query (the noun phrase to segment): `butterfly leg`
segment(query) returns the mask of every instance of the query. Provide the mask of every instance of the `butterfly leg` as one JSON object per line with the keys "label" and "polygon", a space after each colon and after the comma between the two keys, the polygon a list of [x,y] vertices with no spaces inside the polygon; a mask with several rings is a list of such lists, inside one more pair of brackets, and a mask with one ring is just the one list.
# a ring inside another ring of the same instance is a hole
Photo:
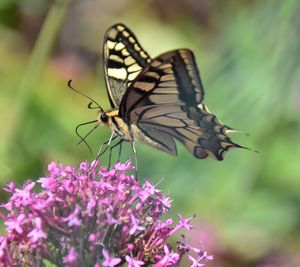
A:
{"label": "butterfly leg", "polygon": [[[90,165],[90,172],[96,165],[96,163],[99,159],[102,154],[101,153],[102,149],[104,145],[108,144],[109,140],[108,140],[103,143],[101,145],[99,149],[96,157],[94,161],[94,163],[91,167]],[[107,150],[105,149],[103,153]]]}
{"label": "butterfly leg", "polygon": [[122,139],[120,140],[115,144],[110,147],[109,158],[109,160],[108,169],[112,168],[111,167],[111,162],[112,150],[116,147],[120,145],[121,147],[121,145],[124,140]]}
{"label": "butterfly leg", "polygon": [[136,150],[134,145],[134,141],[131,141],[131,147],[134,155],[135,163],[135,171],[136,179],[138,177],[138,173],[137,160],[137,155]]}
{"label": "butterfly leg", "polygon": [[[108,140],[101,144],[101,145],[98,151],[96,159],[98,160],[101,155],[106,151],[108,147],[111,142],[113,135],[114,134],[112,134],[109,140]],[[103,152],[102,153],[102,148],[106,145],[107,145]]]}
{"label": "butterfly leg", "polygon": [[[102,155],[106,152],[111,142],[115,140],[118,136],[114,136],[114,134],[113,132],[111,136],[110,136],[109,140],[108,140],[101,144],[100,148],[99,149],[96,157],[94,163],[95,161],[95,163],[92,167],[91,165],[91,169],[93,169],[96,163],[96,162],[96,160],[97,162],[101,155]],[[102,152],[102,150],[105,145],[107,146],[105,148]]]}
{"label": "butterfly leg", "polygon": [[121,156],[122,146],[123,142],[121,142],[119,148],[118,161],[119,163],[120,161]]}

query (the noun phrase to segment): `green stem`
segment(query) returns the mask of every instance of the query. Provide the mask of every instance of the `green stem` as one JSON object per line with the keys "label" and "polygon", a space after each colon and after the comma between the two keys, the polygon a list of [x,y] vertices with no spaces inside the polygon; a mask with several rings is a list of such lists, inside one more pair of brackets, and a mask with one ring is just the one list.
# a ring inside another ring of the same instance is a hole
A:
{"label": "green stem", "polygon": [[28,64],[25,70],[15,102],[16,108],[16,115],[13,127],[11,129],[10,139],[7,141],[9,147],[13,146],[16,142],[20,133],[22,130],[26,114],[34,95],[35,90],[37,90],[48,58],[64,18],[68,6],[71,0],[56,0],[50,10],[46,18],[43,26],[30,56]]}

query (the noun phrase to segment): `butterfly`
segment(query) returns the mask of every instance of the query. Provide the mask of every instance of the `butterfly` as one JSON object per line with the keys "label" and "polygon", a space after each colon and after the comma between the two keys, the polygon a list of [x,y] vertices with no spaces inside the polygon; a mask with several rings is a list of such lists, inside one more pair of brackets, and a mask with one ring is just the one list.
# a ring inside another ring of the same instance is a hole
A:
{"label": "butterfly", "polygon": [[123,24],[117,23],[109,28],[105,34],[103,48],[104,76],[111,109],[105,112],[99,105],[100,111],[97,117],[97,125],[106,125],[111,129],[112,133],[110,140],[105,143],[110,144],[112,140],[119,137],[118,145],[125,141],[130,142],[135,153],[134,142],[139,141],[172,155],[177,155],[176,141],[182,143],[193,156],[199,159],[203,159],[209,156],[218,160],[223,160],[224,153],[232,148],[246,148],[233,142],[227,134],[235,130],[228,126],[222,124],[215,115],[210,112],[204,103],[204,91],[203,87],[193,52],[188,49],[179,49],[170,51],[153,58],[143,49],[132,31]]}

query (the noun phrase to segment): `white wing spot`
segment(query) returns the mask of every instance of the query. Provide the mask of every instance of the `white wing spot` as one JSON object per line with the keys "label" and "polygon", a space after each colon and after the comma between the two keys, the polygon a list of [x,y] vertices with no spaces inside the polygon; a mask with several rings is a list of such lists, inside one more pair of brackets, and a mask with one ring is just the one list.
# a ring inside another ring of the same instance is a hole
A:
{"label": "white wing spot", "polygon": [[117,28],[119,31],[122,31],[126,28],[124,26],[120,25],[118,25]]}
{"label": "white wing spot", "polygon": [[133,81],[137,76],[139,72],[137,72],[129,74],[128,79],[129,81]]}
{"label": "white wing spot", "polygon": [[127,76],[127,72],[125,68],[116,69],[114,68],[108,68],[108,74],[109,76],[114,78],[124,80],[122,81],[126,80]]}
{"label": "white wing spot", "polygon": [[140,56],[145,59],[148,58],[148,57],[144,51],[140,51]]}
{"label": "white wing spot", "polygon": [[122,33],[124,37],[127,37],[125,38],[129,37],[129,33],[127,31],[123,31]]}
{"label": "white wing spot", "polygon": [[123,50],[121,49],[125,48],[125,45],[122,43],[117,43],[115,47],[115,50],[118,51]]}
{"label": "white wing spot", "polygon": [[136,51],[140,51],[142,49],[136,44],[134,44],[134,48]]}
{"label": "white wing spot", "polygon": [[121,54],[126,57],[130,55],[128,51],[126,50],[128,49],[123,48],[125,49],[121,50]]}
{"label": "white wing spot", "polygon": [[115,42],[109,40],[108,39],[106,44],[107,46],[110,50],[114,49],[114,48],[116,44]]}
{"label": "white wing spot", "polygon": [[133,37],[129,37],[128,39],[130,43],[134,44],[135,42],[135,41]]}
{"label": "white wing spot", "polygon": [[134,72],[138,71],[142,69],[139,65],[135,63],[136,64],[131,65],[128,69],[128,72]]}
{"label": "white wing spot", "polygon": [[127,66],[131,65],[136,61],[130,56],[127,57],[127,59],[126,57],[124,61]]}
{"label": "white wing spot", "polygon": [[123,63],[122,57],[121,59],[119,56],[113,54],[109,56],[109,59],[116,61],[116,62]]}

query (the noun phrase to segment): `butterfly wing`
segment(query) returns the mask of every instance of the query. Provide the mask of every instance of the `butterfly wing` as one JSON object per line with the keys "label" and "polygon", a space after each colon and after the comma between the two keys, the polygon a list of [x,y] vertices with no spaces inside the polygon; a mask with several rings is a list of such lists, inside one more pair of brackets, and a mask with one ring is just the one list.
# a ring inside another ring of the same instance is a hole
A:
{"label": "butterfly wing", "polygon": [[118,108],[125,92],[132,82],[142,70],[144,68],[149,64],[151,60],[149,56],[142,48],[134,34],[123,24],[118,23],[110,27],[107,31],[104,38],[103,52],[104,64],[104,71],[107,91],[112,108]]}
{"label": "butterfly wing", "polygon": [[[216,117],[216,116],[210,113],[202,102],[204,97],[204,92],[193,54],[189,49],[182,49],[168,52],[152,60],[148,66],[142,71],[128,89],[125,94],[120,105],[119,114],[127,123],[134,125],[148,137],[155,142],[161,143],[161,134],[167,137],[168,141],[176,139],[182,143],[197,158],[206,158],[208,155],[222,161],[224,152],[233,147],[241,147],[232,142],[226,134],[229,128],[221,124]],[[172,154],[176,154],[176,147],[169,146],[171,150],[166,152]],[[157,134],[149,134],[152,131]]]}

